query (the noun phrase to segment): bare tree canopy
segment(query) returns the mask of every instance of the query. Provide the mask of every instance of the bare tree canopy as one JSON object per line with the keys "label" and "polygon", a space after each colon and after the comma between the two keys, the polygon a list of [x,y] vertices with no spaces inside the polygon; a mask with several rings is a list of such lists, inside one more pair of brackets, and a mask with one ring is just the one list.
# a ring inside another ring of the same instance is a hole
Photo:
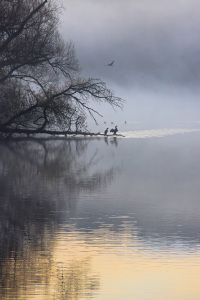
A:
{"label": "bare tree canopy", "polygon": [[115,107],[122,107],[123,101],[120,97],[115,97],[112,91],[108,89],[105,83],[99,79],[85,79],[80,77],[79,67],[72,42],[65,43],[60,35],[58,30],[59,22],[59,14],[61,7],[53,0],[11,0],[0,0],[0,134],[25,133],[73,133],[86,131],[86,121],[88,112],[96,122],[95,115],[99,113],[91,108],[91,101],[106,102]]}

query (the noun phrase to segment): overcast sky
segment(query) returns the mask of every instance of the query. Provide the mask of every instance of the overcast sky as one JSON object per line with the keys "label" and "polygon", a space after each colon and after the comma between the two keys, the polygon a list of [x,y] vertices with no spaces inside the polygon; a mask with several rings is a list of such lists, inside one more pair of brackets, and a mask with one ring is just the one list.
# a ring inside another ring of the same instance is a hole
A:
{"label": "overcast sky", "polygon": [[[73,40],[82,71],[82,75],[102,79],[114,91],[116,95],[124,98],[127,102],[122,113],[118,111],[117,118],[125,118],[129,121],[138,121],[159,119],[180,120],[199,120],[200,102],[200,20],[199,16],[200,4],[199,0],[177,0],[171,1],[165,0],[63,0],[65,8],[62,17],[62,33],[65,39]],[[106,66],[111,60],[115,61],[113,67]],[[110,109],[109,114],[104,117],[109,118]]]}

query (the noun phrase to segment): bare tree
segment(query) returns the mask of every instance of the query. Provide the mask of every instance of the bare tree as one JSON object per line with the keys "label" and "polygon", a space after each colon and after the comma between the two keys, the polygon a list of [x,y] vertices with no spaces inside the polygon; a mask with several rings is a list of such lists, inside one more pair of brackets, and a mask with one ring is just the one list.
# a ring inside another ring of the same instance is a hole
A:
{"label": "bare tree", "polygon": [[99,113],[91,108],[91,101],[106,102],[114,106],[122,107],[123,99],[114,96],[113,92],[109,90],[104,82],[98,79],[86,79],[80,78],[80,74],[79,67],[72,42],[64,43],[58,31],[59,21],[59,14],[61,7],[53,0],[0,0],[0,121],[0,132],[4,134],[21,133],[75,133],[86,130],[86,122],[88,112],[96,122],[95,115]]}

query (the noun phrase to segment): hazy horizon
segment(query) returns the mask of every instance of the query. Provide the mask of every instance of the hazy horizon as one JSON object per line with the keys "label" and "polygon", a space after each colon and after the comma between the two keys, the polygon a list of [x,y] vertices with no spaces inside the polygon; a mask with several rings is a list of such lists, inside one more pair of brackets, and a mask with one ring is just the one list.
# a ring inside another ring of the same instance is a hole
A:
{"label": "hazy horizon", "polygon": [[[200,107],[199,101],[200,63],[200,45],[198,38],[200,23],[198,12],[199,3],[195,0],[189,2],[177,0],[172,4],[167,1],[160,2],[156,0],[146,1],[119,1],[71,0],[63,4],[65,8],[61,20],[61,32],[65,40],[70,40],[74,43],[83,76],[95,78],[100,78],[107,83],[108,87],[115,92],[116,96],[122,97],[126,102],[123,111],[117,109],[117,114],[111,109],[103,104],[101,107],[94,105],[106,118],[110,116],[112,120],[116,115],[120,120],[137,121],[157,121],[161,120],[188,121],[199,120],[198,112]],[[114,64],[111,68],[107,64],[114,60]]]}

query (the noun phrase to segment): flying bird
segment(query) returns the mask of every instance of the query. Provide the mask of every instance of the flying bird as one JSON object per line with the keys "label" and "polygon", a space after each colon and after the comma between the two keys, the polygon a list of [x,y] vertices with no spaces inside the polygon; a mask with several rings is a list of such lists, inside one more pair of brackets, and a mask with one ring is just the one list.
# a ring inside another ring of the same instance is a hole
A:
{"label": "flying bird", "polygon": [[112,62],[107,65],[109,66],[113,66],[114,62],[113,60]]}

